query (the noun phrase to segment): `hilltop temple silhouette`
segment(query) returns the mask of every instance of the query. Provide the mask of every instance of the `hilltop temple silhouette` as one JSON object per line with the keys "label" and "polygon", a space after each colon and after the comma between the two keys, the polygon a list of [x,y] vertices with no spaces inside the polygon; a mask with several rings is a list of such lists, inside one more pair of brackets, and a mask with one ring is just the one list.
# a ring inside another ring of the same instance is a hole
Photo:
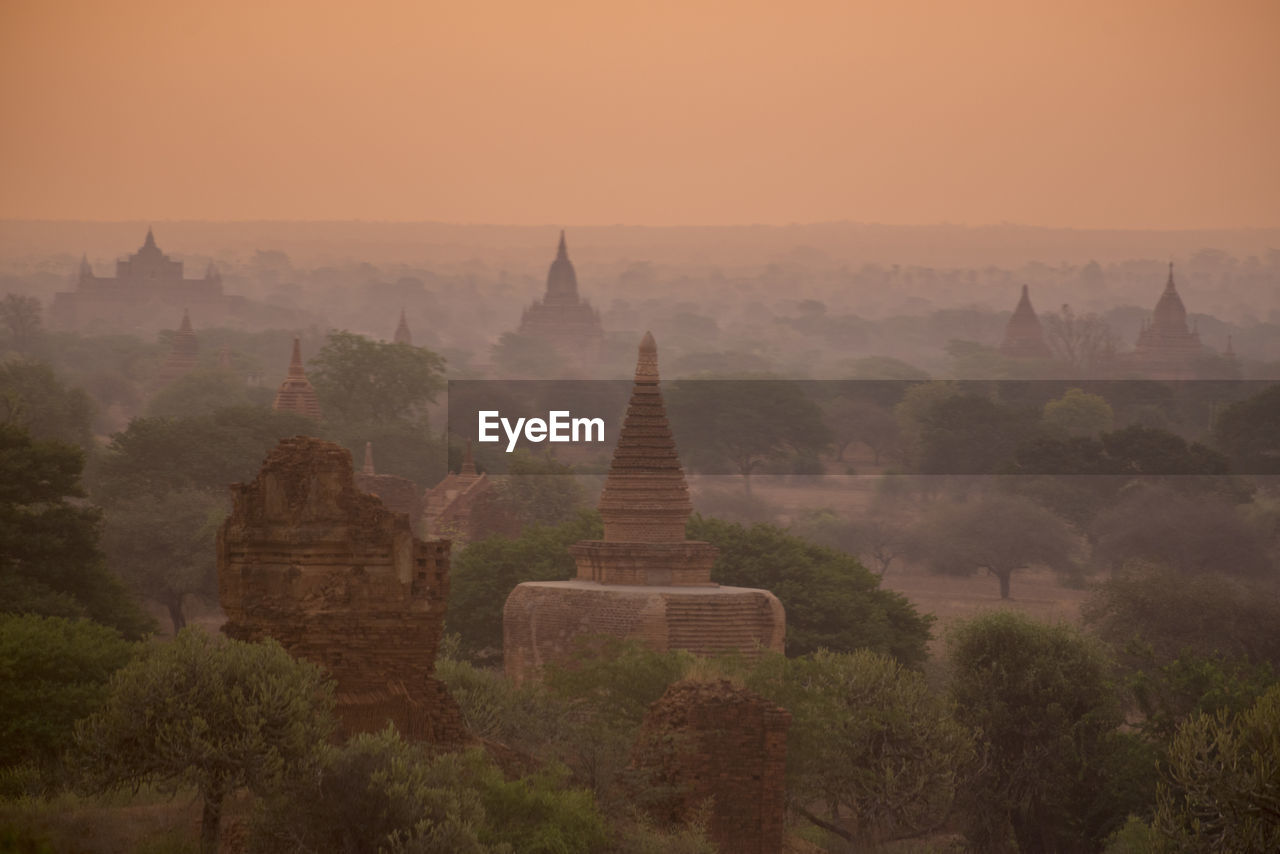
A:
{"label": "hilltop temple silhouette", "polygon": [[130,331],[153,326],[156,319],[174,315],[189,308],[195,310],[205,324],[217,324],[230,317],[246,315],[251,304],[246,298],[224,294],[221,274],[211,262],[202,278],[185,278],[183,261],[174,260],[160,250],[149,227],[143,244],[136,253],[117,261],[115,277],[101,277],[96,275],[86,255],[82,257],[72,291],[55,293],[50,310],[50,325],[57,329],[84,331]]}
{"label": "hilltop temple silhouette", "polygon": [[1052,354],[1046,342],[1042,326],[1029,298],[1028,287],[1023,284],[1020,298],[1014,311],[1008,322],[999,352],[1008,358],[1022,358],[1051,359]]}
{"label": "hilltop temple silhouette", "polygon": [[524,310],[517,334],[541,340],[552,346],[563,359],[570,371],[587,372],[596,365],[601,355],[603,343],[603,328],[599,312],[579,295],[576,271],[568,255],[565,234],[561,232],[556,256],[549,268],[544,296]]}

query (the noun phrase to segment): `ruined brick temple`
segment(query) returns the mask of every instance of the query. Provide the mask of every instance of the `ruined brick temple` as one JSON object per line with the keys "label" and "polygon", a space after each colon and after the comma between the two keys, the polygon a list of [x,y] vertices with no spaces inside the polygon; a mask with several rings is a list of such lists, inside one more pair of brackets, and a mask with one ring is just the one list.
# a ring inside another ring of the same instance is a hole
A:
{"label": "ruined brick temple", "polygon": [[252,482],[232,486],[234,505],[217,535],[217,565],[220,603],[228,619],[222,630],[231,637],[252,642],[272,637],[293,654],[325,666],[336,681],[337,707],[343,735],[380,730],[392,721],[404,736],[444,744],[460,743],[467,738],[457,706],[433,675],[448,595],[449,542],[416,540],[405,515],[389,511],[381,500],[356,488],[351,455],[344,447],[314,438],[300,436],[280,441]]}
{"label": "ruined brick temple", "polygon": [[1007,324],[1003,340],[999,349],[1000,353],[1010,358],[1023,358],[1050,359],[1052,355],[1044,336],[1043,328],[1031,304],[1027,285],[1023,285],[1019,301]]}
{"label": "ruined brick temple", "polygon": [[470,440],[465,447],[464,458],[458,473],[451,472],[423,495],[421,528],[425,535],[447,538],[461,545],[481,538],[486,534],[483,510],[494,496],[493,484],[485,474],[479,473],[475,465]]}
{"label": "ruined brick temple", "polygon": [[556,256],[548,271],[544,297],[524,310],[518,332],[545,342],[554,348],[564,359],[568,368],[575,372],[590,372],[600,357],[603,341],[603,329],[599,312],[579,296],[576,271],[568,256],[564,232],[562,230]]}
{"label": "ruined brick temple", "polygon": [[376,473],[372,442],[365,442],[363,467],[355,474],[355,486],[361,491],[378,497],[386,507],[394,512],[407,515],[416,533],[422,533],[417,529],[421,522],[421,501],[417,485],[409,479],[393,475]]}
{"label": "ruined brick temple", "polygon": [[648,333],[640,346],[631,398],[599,505],[604,523],[604,540],[579,542],[570,548],[578,568],[575,580],[556,582],[527,582],[516,586],[504,606],[504,658],[506,675],[518,681],[533,677],[545,663],[568,658],[580,636],[605,635],[639,640],[658,650],[683,649],[705,656],[735,650],[754,657],[760,647],[782,651],[786,621],[782,604],[769,590],[717,586],[709,577],[718,551],[708,543],[686,540],[685,527],[693,507],[660,394],[656,344]]}
{"label": "ruined brick temple", "polygon": [[648,710],[632,754],[632,766],[651,788],[670,794],[646,806],[653,817],[663,824],[683,824],[697,816],[700,809],[709,806],[707,833],[720,851],[738,854],[777,854],[783,850],[786,804],[785,797],[786,739],[792,715],[750,691],[721,680],[714,682],[689,681],[674,683]]}

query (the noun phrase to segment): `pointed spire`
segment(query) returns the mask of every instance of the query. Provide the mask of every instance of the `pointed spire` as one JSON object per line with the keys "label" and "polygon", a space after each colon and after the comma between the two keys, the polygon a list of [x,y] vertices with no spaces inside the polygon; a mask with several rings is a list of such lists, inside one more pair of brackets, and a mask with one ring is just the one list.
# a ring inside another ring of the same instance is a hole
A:
{"label": "pointed spire", "polygon": [[81,280],[94,278],[93,270],[87,257],[87,253],[83,253],[79,268],[79,277]]}
{"label": "pointed spire", "polygon": [[402,308],[398,324],[394,333],[393,338],[394,343],[412,346],[412,336],[407,323],[406,313],[403,307]]}
{"label": "pointed spire", "polygon": [[292,351],[290,365],[288,371],[288,377],[305,377],[305,372],[302,360],[300,346],[300,337],[294,337],[292,347]]}
{"label": "pointed spire", "polygon": [[544,299],[544,303],[555,304],[575,304],[579,302],[576,272],[568,256],[564,230],[561,232],[556,256],[549,268]]}
{"label": "pointed spire", "polygon": [[647,333],[639,347],[634,387],[599,505],[604,521],[604,541],[664,543],[685,542],[685,527],[692,510],[686,482],[666,415],[659,387],[656,344],[651,333]]}
{"label": "pointed spire", "polygon": [[364,452],[364,459],[361,473],[365,475],[376,475],[374,466],[372,445],[371,441],[366,441]]}
{"label": "pointed spire", "polygon": [[565,234],[563,228],[560,232],[559,242],[557,252],[557,259],[567,259],[567,248]]}
{"label": "pointed spire", "polygon": [[154,237],[152,227],[148,225],[148,228],[142,249],[158,249]]}
{"label": "pointed spire", "polygon": [[1174,265],[1171,259],[1169,265],[1168,276],[1166,286],[1166,292],[1176,292],[1174,281],[1173,269]]}
{"label": "pointed spire", "polygon": [[478,473],[473,458],[472,443],[469,438],[465,444],[464,457],[460,469],[459,474],[465,476],[477,476]]}

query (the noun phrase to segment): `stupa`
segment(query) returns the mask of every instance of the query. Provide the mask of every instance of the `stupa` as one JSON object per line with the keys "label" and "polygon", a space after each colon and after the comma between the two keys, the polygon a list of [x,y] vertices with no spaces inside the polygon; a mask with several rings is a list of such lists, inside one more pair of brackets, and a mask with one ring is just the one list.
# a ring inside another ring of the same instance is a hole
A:
{"label": "stupa", "polygon": [[599,506],[604,522],[604,540],[582,541],[570,547],[578,573],[571,581],[522,583],[513,590],[504,605],[504,663],[506,674],[516,682],[535,677],[545,664],[569,658],[581,636],[601,635],[639,640],[660,651],[680,649],[703,655],[736,651],[753,658],[763,648],[782,651],[786,617],[780,601],[767,590],[720,586],[710,580],[718,549],[708,543],[686,540],[685,528],[693,508],[660,393],[656,343],[648,332],[640,345],[633,390]]}
{"label": "stupa", "polygon": [[321,418],[321,410],[315,391],[306,375],[301,356],[300,339],[294,337],[291,360],[287,376],[279,387],[272,406],[273,410],[293,412],[317,419]]}
{"label": "stupa", "polygon": [[181,323],[172,341],[170,352],[159,372],[160,381],[166,384],[174,381],[193,371],[198,366],[199,346],[198,340],[193,330],[188,311],[184,310]]}
{"label": "stupa", "polygon": [[1195,377],[1195,363],[1204,353],[1198,333],[1188,326],[1186,309],[1176,289],[1171,261],[1166,285],[1159,299],[1152,316],[1143,326],[1139,334],[1133,358],[1136,367],[1145,377],[1162,380],[1191,379]]}
{"label": "stupa", "polygon": [[1004,337],[999,349],[1002,355],[1012,358],[1032,358],[1047,359],[1053,357],[1045,340],[1042,326],[1031,304],[1027,285],[1023,285],[1020,299],[1006,327]]}
{"label": "stupa", "polygon": [[407,318],[403,307],[400,316],[399,321],[393,335],[393,343],[412,346],[413,342],[412,335],[407,323]]}

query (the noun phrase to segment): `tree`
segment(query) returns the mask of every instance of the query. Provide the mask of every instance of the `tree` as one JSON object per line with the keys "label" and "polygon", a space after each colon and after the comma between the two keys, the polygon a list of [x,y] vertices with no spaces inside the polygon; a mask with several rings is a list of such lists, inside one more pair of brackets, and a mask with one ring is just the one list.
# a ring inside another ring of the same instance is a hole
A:
{"label": "tree", "polygon": [[573,474],[573,467],[559,462],[549,456],[537,457],[520,448],[508,459],[507,476],[496,484],[497,499],[505,509],[525,524],[556,525],[569,521],[585,507],[585,492]]}
{"label": "tree", "polygon": [[940,504],[924,517],[917,528],[917,555],[935,572],[962,575],[984,570],[999,580],[1001,599],[1010,599],[1010,580],[1015,571],[1041,564],[1063,572],[1071,568],[1078,540],[1061,519],[1035,504],[1002,493],[989,493],[964,502]]}
{"label": "tree", "polygon": [[1094,313],[1076,315],[1069,305],[1064,304],[1059,312],[1045,314],[1042,318],[1046,341],[1054,355],[1073,369],[1073,376],[1084,378],[1096,375],[1114,356],[1119,340],[1106,321]]}
{"label": "tree", "polygon": [[308,376],[315,389],[327,418],[340,421],[375,423],[400,419],[421,423],[427,406],[445,386],[443,377],[444,359],[428,349],[401,344],[375,342],[362,336],[343,331],[329,333],[325,346],[309,362]]}
{"label": "tree", "polygon": [[296,435],[313,435],[317,426],[313,420],[297,414],[247,407],[219,410],[209,415],[175,418],[136,418],[124,432],[116,434],[92,470],[91,487],[96,499],[109,503],[119,497],[147,494],[157,496],[176,490],[198,489],[222,496],[230,483],[252,480],[265,457],[281,439]]}
{"label": "tree", "polygon": [[816,545],[772,525],[756,524],[749,527],[695,515],[688,524],[689,539],[708,541],[720,551],[712,570],[712,580],[721,584],[771,590],[783,604],[787,618],[787,655],[798,656],[825,648],[839,653],[864,648],[892,656],[908,667],[920,666],[927,658],[927,647],[933,617],[919,614],[904,596],[881,588],[879,579],[849,555]]}
{"label": "tree", "polygon": [[503,607],[507,597],[517,584],[527,581],[567,580],[575,575],[575,563],[567,548],[579,540],[598,539],[604,535],[599,514],[583,512],[578,518],[554,527],[534,525],[524,529],[518,538],[490,537],[470,544],[453,558],[450,573],[450,592],[446,622],[446,630],[459,634],[462,653],[473,660],[499,656],[503,643]]}
{"label": "tree", "polygon": [[1010,832],[1022,852],[1065,852],[1089,850],[1124,820],[1124,814],[1112,815],[1101,825],[1089,826],[1090,808],[1104,788],[1106,755],[1115,747],[1111,737],[1123,718],[1109,676],[1109,661],[1099,645],[1069,626],[1040,624],[1013,611],[996,611],[959,625],[950,641],[951,693],[957,719],[978,734],[979,763],[963,784],[969,822],[966,836],[978,850],[1001,851]]}
{"label": "tree", "polygon": [[[869,845],[928,833],[942,824],[949,814],[960,773],[972,757],[972,737],[952,719],[943,699],[932,693],[923,675],[905,668],[887,656],[865,650],[842,654],[821,650],[811,655],[790,659],[768,654],[746,674],[747,686],[793,713],[787,747],[789,795],[800,814],[852,842]],[[825,809],[821,817],[813,815],[820,803]]]}
{"label": "tree", "polygon": [[30,354],[35,348],[42,334],[41,303],[37,298],[8,292],[0,301],[0,321],[7,332],[8,342],[12,349],[21,354]]}
{"label": "tree", "polygon": [[926,419],[930,410],[938,403],[961,393],[957,385],[951,382],[924,382],[908,386],[894,408],[894,414],[899,426],[903,461],[913,469],[917,467],[923,453],[922,445]]}
{"label": "tree", "polygon": [[1273,385],[1251,397],[1228,406],[1218,416],[1213,429],[1214,443],[1231,459],[1233,471],[1251,474],[1280,474],[1280,384]]}
{"label": "tree", "polygon": [[1045,404],[1043,411],[1043,420],[1046,425],[1056,432],[1069,436],[1094,436],[1111,431],[1114,417],[1110,405],[1100,396],[1087,393],[1077,388],[1068,390],[1062,397]]}
{"label": "tree", "polygon": [[882,455],[894,449],[898,440],[899,428],[898,421],[888,409],[869,401],[853,399],[841,396],[830,401],[825,408],[827,426],[832,436],[837,453],[836,460],[843,460],[845,451],[849,444],[860,441],[873,451],[875,464],[879,466]]}
{"label": "tree", "polygon": [[109,566],[143,596],[159,603],[168,610],[175,636],[186,624],[184,601],[189,596],[212,597],[216,592],[215,541],[216,529],[226,515],[225,500],[200,490],[183,489],[157,495],[141,494],[114,502],[107,510],[103,536],[103,547]]}
{"label": "tree", "polygon": [[87,787],[99,791],[151,783],[171,788],[184,784],[195,786],[203,800],[201,848],[209,854],[217,851],[223,802],[228,794],[244,785],[261,796],[315,760],[317,750],[333,731],[333,688],[318,666],[293,657],[274,641],[255,644],[214,637],[194,628],[186,628],[172,642],[149,648],[142,657],[113,676],[105,705],[76,727],[77,758]]}
{"label": "tree", "polygon": [[691,459],[724,459],[744,478],[745,491],[750,492],[750,475],[763,464],[787,453],[815,453],[826,445],[830,437],[819,406],[810,399],[801,385],[790,381],[773,379],[726,380],[699,379],[679,381],[672,385],[667,395],[672,427],[677,443]]}
{"label": "tree", "polygon": [[136,649],[114,629],[88,620],[71,620],[67,618],[0,614],[0,738],[0,768],[26,762],[43,763],[54,759],[71,742],[74,722],[95,710],[105,697],[110,676],[129,661]]}
{"label": "tree", "polygon": [[242,378],[225,371],[204,370],[190,373],[177,379],[158,392],[147,405],[146,414],[150,417],[167,417],[176,418],[210,415],[221,409],[255,406],[268,409],[272,400],[270,389],[248,387]]}
{"label": "tree", "polygon": [[1000,404],[983,395],[964,393],[944,397],[933,402],[924,412],[920,420],[917,469],[922,474],[986,474],[998,472],[1012,463],[1017,448],[1038,433],[1038,423],[1031,413]]}
{"label": "tree", "polygon": [[1162,838],[1158,850],[1172,852],[1234,852],[1263,854],[1280,849],[1280,685],[1275,686],[1246,711],[1234,715],[1224,709],[1213,715],[1199,714],[1182,723],[1171,745],[1166,781],[1159,787],[1153,826]]}
{"label": "tree", "polygon": [[93,404],[83,389],[66,387],[49,366],[41,362],[14,361],[0,364],[0,424],[7,424],[26,429],[36,438],[63,441],[88,449],[92,443]]}
{"label": "tree", "polygon": [[1183,573],[1216,573],[1260,577],[1269,575],[1273,568],[1266,537],[1230,504],[1212,495],[1191,496],[1165,485],[1136,484],[1124,493],[1118,503],[1097,515],[1091,530],[1095,544],[1095,559],[1116,568],[1130,561],[1141,561],[1168,567]]}
{"label": "tree", "polygon": [[0,613],[28,613],[68,617],[87,617],[117,629],[129,639],[139,639],[151,630],[152,624],[115,577],[106,570],[98,543],[99,512],[78,500],[84,495],[79,481],[84,458],[80,449],[57,442],[33,441],[25,431],[9,425],[0,425]]}
{"label": "tree", "polygon": [[564,356],[548,341],[540,337],[508,331],[502,335],[492,350],[493,363],[503,379],[522,378],[552,378],[564,376],[568,369]]}

